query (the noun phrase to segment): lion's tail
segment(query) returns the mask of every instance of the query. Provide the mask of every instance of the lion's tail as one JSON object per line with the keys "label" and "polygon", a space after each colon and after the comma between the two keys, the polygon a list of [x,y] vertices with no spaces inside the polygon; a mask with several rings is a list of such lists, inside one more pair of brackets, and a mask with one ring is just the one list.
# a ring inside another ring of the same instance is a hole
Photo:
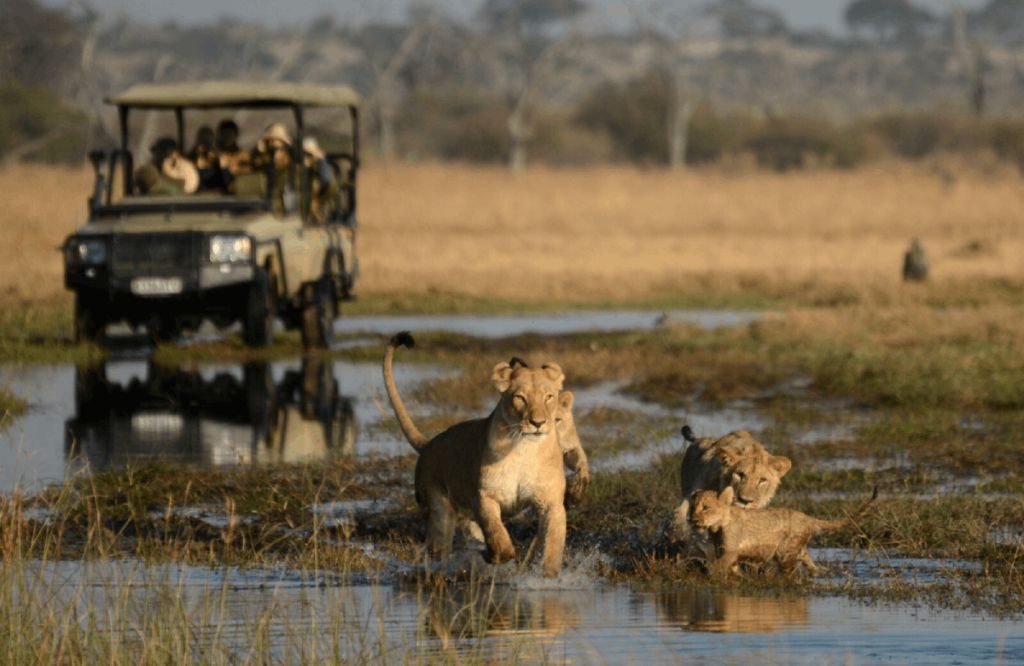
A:
{"label": "lion's tail", "polygon": [[842,528],[852,524],[866,513],[875,499],[877,499],[878,489],[875,485],[871,498],[861,506],[858,510],[844,518],[830,521],[818,520],[815,525],[815,530],[819,531]]}
{"label": "lion's tail", "polygon": [[404,434],[417,453],[429,442],[428,438],[422,434],[414,424],[405,407],[393,379],[392,364],[395,349],[399,346],[414,347],[415,341],[410,332],[404,331],[393,336],[386,346],[383,362],[383,372],[386,389],[394,411]]}

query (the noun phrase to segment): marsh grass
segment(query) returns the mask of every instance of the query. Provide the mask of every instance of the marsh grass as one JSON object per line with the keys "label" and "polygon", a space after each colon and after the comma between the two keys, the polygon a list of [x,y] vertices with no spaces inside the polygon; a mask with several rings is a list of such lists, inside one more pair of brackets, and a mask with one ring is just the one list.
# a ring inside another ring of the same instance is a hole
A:
{"label": "marsh grass", "polygon": [[[376,600],[360,601],[344,582],[359,563],[336,556],[343,548],[315,523],[303,539],[304,557],[276,562],[271,571],[292,570],[307,590],[299,596],[256,591],[240,603],[237,592],[238,569],[223,557],[209,559],[205,576],[197,583],[198,569],[182,570],[190,542],[165,539],[166,556],[158,564],[139,557],[126,559],[109,547],[112,537],[99,504],[86,534],[77,531],[62,509],[76,502],[76,492],[69,487],[50,497],[46,520],[40,521],[19,495],[0,499],[0,662],[49,665],[193,663],[203,665],[285,663],[511,663],[528,654],[533,661],[547,662],[545,647],[529,644],[530,632],[537,618],[517,621],[525,636],[511,635],[498,646],[483,640],[455,647],[455,639],[484,638],[493,627],[501,627],[508,602],[495,593],[494,586],[478,579],[452,593],[443,581],[427,581],[409,588],[417,608],[417,629],[410,636],[385,621],[390,608]],[[63,541],[84,539],[92,544],[92,555],[68,563]],[[259,564],[247,561],[250,570]]]}

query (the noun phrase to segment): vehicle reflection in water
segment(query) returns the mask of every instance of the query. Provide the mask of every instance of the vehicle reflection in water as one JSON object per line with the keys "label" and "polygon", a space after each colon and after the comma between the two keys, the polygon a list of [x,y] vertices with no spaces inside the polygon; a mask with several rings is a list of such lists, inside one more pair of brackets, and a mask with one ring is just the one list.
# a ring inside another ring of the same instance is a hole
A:
{"label": "vehicle reflection in water", "polygon": [[133,376],[124,384],[109,380],[107,366],[75,369],[75,417],[65,421],[65,453],[69,459],[72,473],[87,466],[93,473],[157,459],[207,467],[316,460],[332,456],[351,455],[355,449],[355,423],[352,398],[339,395],[338,384],[329,362],[306,358],[299,370],[288,370],[276,383],[267,362],[220,369],[209,379],[200,370],[164,367],[148,361],[144,377]]}
{"label": "vehicle reflection in water", "polygon": [[772,633],[810,624],[809,597],[762,597],[722,594],[707,590],[694,589],[664,592],[657,595],[659,608],[667,621],[686,631],[737,633]]}

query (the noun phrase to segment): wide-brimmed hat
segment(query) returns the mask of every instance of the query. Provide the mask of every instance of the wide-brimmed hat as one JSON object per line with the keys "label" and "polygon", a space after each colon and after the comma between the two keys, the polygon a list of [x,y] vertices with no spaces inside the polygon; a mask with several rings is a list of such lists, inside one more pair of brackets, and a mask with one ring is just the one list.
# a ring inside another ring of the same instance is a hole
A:
{"label": "wide-brimmed hat", "polygon": [[273,123],[265,129],[262,139],[265,141],[273,140],[275,139],[281,141],[288,146],[292,146],[292,141],[285,126],[280,123]]}
{"label": "wide-brimmed hat", "polygon": [[186,194],[191,194],[197,191],[200,183],[200,178],[198,170],[192,162],[179,156],[176,160],[166,160],[162,165],[162,172],[168,177],[183,181],[183,189]]}
{"label": "wide-brimmed hat", "polygon": [[317,159],[323,159],[327,156],[319,146],[317,140],[313,137],[306,137],[303,141],[303,148],[306,153]]}

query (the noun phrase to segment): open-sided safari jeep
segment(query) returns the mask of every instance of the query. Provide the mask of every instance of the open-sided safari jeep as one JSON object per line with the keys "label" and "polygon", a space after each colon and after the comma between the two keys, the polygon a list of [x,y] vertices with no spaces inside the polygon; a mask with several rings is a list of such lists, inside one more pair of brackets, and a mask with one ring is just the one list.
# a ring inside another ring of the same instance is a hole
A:
{"label": "open-sided safari jeep", "polygon": [[[222,328],[240,321],[247,345],[270,345],[275,317],[288,329],[300,328],[305,347],[328,346],[339,301],[350,299],[358,268],[354,253],[358,156],[358,95],[347,87],[279,83],[203,82],[136,86],[106,101],[118,107],[121,131],[121,149],[90,154],[96,173],[95,190],[89,202],[89,220],[63,243],[66,287],[75,292],[75,327],[78,340],[101,341],[109,324],[145,325],[154,339],[168,339],[207,320]],[[244,116],[247,125],[264,115],[290,134],[290,142],[275,142],[268,164],[231,176],[231,186],[188,191],[154,187],[154,178],[165,178],[151,165],[139,166],[129,147],[129,129],[152,123],[159,113],[173,114],[177,129],[176,144],[184,154],[187,118],[195,124],[214,123],[218,113]],[[314,192],[313,180],[321,173],[308,168],[310,156],[303,147],[313,128],[310,118],[315,113],[328,119],[315,128],[328,153],[312,142],[321,166],[333,172],[332,188]],[[284,160],[273,158],[277,151],[284,151]]]}

